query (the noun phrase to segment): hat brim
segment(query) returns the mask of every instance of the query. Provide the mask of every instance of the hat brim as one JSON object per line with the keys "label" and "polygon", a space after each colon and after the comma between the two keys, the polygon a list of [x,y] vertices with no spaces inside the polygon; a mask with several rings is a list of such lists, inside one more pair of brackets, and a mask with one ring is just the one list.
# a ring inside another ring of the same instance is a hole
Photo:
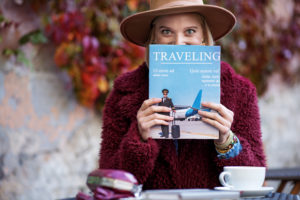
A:
{"label": "hat brim", "polygon": [[149,36],[152,22],[156,17],[165,15],[183,13],[198,13],[204,17],[209,27],[213,38],[215,42],[230,32],[233,28],[236,22],[235,16],[228,10],[218,6],[210,5],[201,5],[197,6],[193,5],[194,6],[184,6],[161,9],[150,10],[134,14],[126,18],[122,21],[120,26],[120,30],[124,38],[131,42],[140,46],[145,46]]}

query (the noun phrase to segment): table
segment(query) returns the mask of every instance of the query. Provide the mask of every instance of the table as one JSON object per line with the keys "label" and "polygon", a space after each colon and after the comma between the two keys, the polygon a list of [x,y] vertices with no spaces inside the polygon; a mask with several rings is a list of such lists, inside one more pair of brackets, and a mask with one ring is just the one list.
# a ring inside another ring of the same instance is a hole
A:
{"label": "table", "polygon": [[281,193],[288,182],[292,182],[295,184],[290,192],[290,194],[299,194],[300,190],[300,168],[296,167],[297,168],[279,168],[267,169],[266,174],[266,180],[275,180],[280,181],[280,184],[278,188],[277,187],[277,192]]}
{"label": "table", "polygon": [[[300,200],[300,196],[299,195],[295,195],[283,193],[279,193],[275,192],[277,193],[270,193],[264,197],[256,197],[250,198],[252,197],[248,198],[250,197],[244,198],[240,198],[240,200]],[[76,198],[66,198],[64,199],[59,199],[62,200],[76,200]]]}
{"label": "table", "polygon": [[264,197],[254,197],[248,198],[250,197],[244,198],[239,198],[242,200],[300,200],[300,196],[299,195],[295,195],[283,193],[279,193],[275,192],[277,193],[270,193]]}

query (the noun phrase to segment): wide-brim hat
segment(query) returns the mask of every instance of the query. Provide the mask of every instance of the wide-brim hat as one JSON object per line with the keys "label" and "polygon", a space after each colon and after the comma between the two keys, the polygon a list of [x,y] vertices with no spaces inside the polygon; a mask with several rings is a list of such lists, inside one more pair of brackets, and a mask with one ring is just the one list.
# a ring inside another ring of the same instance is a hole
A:
{"label": "wide-brim hat", "polygon": [[145,46],[150,34],[151,24],[155,18],[160,16],[173,14],[186,13],[197,13],[204,17],[206,22],[208,25],[212,34],[214,41],[218,40],[230,32],[233,28],[236,22],[236,19],[232,12],[224,8],[218,6],[212,5],[204,4],[202,0],[150,0],[150,9],[146,11],[140,12],[132,15],[126,18],[122,21],[120,26],[120,30],[124,38],[131,42],[140,46]]}

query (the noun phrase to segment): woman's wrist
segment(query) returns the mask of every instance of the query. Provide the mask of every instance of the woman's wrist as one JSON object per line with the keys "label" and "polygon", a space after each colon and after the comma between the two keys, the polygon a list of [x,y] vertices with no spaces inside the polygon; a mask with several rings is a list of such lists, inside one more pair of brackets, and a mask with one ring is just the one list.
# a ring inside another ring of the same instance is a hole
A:
{"label": "woman's wrist", "polygon": [[219,144],[215,143],[215,147],[219,158],[226,158],[224,159],[232,158],[238,155],[242,149],[242,147],[239,141],[239,140],[231,130],[229,132],[229,136],[226,141],[222,144]]}
{"label": "woman's wrist", "polygon": [[230,129],[225,135],[221,135],[221,133],[219,139],[214,140],[214,144],[219,145],[225,144],[227,141],[228,143],[228,141],[230,137]]}
{"label": "woman's wrist", "polygon": [[218,141],[214,141],[214,143],[217,149],[228,149],[228,147],[231,143],[232,145],[234,135],[232,131],[230,130],[229,129],[229,133],[226,140],[224,142],[220,143]]}

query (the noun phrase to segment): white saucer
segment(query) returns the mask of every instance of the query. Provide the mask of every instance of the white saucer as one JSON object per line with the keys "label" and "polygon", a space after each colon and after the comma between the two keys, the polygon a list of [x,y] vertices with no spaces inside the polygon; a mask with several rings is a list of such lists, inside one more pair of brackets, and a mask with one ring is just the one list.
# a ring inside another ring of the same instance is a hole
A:
{"label": "white saucer", "polygon": [[259,196],[264,196],[268,194],[268,193],[273,191],[275,189],[272,187],[263,187],[256,189],[238,189],[226,187],[217,187],[213,188],[216,190],[227,191],[236,191],[240,192],[240,196],[242,197]]}

